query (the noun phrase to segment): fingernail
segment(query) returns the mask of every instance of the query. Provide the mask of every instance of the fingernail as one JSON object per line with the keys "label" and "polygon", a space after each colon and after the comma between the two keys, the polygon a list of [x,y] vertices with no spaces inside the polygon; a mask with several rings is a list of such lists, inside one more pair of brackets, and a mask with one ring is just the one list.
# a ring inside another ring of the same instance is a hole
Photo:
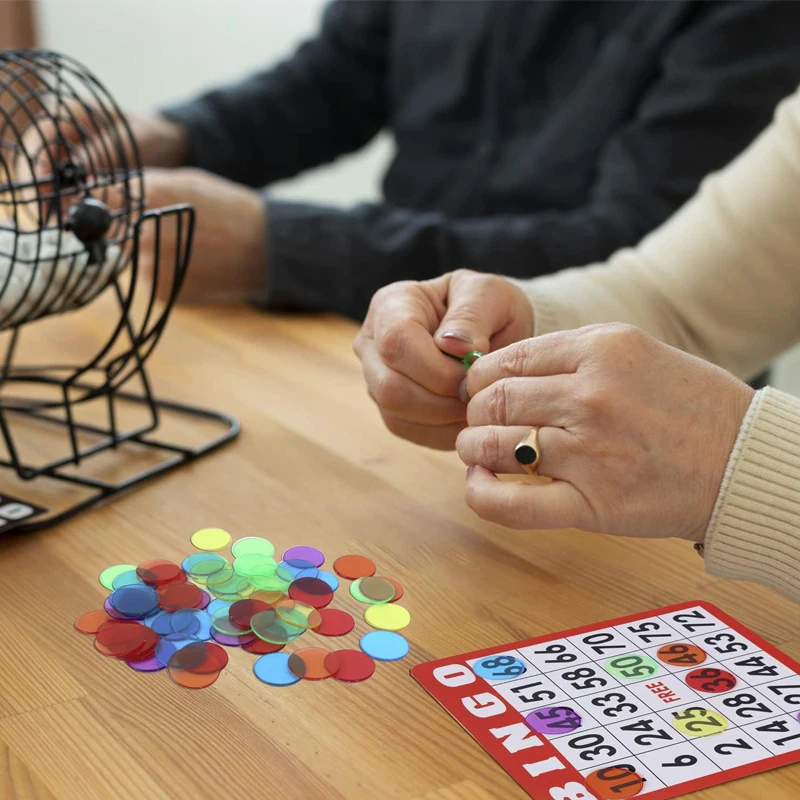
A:
{"label": "fingernail", "polygon": [[458,390],[458,395],[461,400],[465,403],[469,403],[470,397],[467,386],[467,380],[463,379],[459,385]]}
{"label": "fingernail", "polygon": [[466,471],[466,477],[469,478],[473,473],[475,469],[475,465],[468,467]]}
{"label": "fingernail", "polygon": [[459,331],[451,330],[446,330],[438,335],[442,338],[449,338],[458,340],[469,344],[473,341],[471,337]]}

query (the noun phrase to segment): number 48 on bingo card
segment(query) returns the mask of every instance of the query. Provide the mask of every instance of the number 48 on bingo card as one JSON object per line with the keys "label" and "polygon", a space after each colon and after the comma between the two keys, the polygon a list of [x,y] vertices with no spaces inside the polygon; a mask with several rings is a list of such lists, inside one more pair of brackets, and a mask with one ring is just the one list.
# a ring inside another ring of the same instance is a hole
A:
{"label": "number 48 on bingo card", "polygon": [[714,606],[696,601],[559,633],[420,664],[411,670],[414,677],[535,800],[604,800],[646,797],[650,800],[665,800],[800,761],[800,665]]}

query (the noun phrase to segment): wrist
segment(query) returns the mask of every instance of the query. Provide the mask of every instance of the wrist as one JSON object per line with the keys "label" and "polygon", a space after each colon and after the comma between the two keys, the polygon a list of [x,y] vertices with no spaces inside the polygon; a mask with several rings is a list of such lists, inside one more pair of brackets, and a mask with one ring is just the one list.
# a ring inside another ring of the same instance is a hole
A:
{"label": "wrist", "polygon": [[239,287],[249,298],[261,295],[264,284],[264,274],[267,268],[268,254],[267,225],[267,213],[266,206],[260,193],[246,188],[243,197],[240,235],[239,239],[240,249],[236,260],[239,265]]}
{"label": "wrist", "polygon": [[154,165],[166,167],[180,167],[185,165],[188,159],[189,143],[188,130],[182,125],[162,115],[156,115],[154,122],[157,129],[157,139],[158,145],[148,159],[147,154],[143,154],[143,158],[147,159],[150,165]]}
{"label": "wrist", "polygon": [[730,409],[726,415],[729,420],[729,434],[730,446],[725,448],[724,457],[714,475],[710,477],[711,488],[709,502],[698,527],[685,537],[703,550],[705,546],[706,536],[713,526],[713,521],[722,496],[726,489],[730,474],[740,455],[740,443],[746,431],[746,421],[754,399],[756,391],[742,382],[737,381],[736,391],[732,393]]}

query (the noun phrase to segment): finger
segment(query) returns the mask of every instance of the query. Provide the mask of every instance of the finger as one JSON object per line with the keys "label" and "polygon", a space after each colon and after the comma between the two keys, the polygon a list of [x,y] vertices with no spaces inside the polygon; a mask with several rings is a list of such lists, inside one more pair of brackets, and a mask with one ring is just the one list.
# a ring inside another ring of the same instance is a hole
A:
{"label": "finger", "polygon": [[[526,472],[514,456],[515,447],[530,433],[531,426],[513,426],[509,427],[485,426],[476,428],[468,427],[461,431],[456,442],[456,448],[461,459],[468,466],[480,466],[497,474],[520,474]],[[543,427],[538,430],[537,437],[540,459],[537,471],[544,476],[561,480],[567,479],[569,475],[570,460],[573,454],[573,438],[567,431],[552,427]]]}
{"label": "finger", "polygon": [[440,426],[411,423],[388,414],[382,414],[386,427],[397,436],[416,444],[439,450],[453,450],[459,433],[464,428],[464,423],[460,423]]}
{"label": "finger", "polygon": [[369,393],[382,412],[403,419],[408,422],[429,425],[447,425],[458,422],[461,426],[466,425],[466,405],[459,399],[434,394],[405,376],[387,367],[381,360],[373,344],[361,349],[361,362]]}
{"label": "finger", "polygon": [[543,485],[499,480],[493,473],[481,467],[473,467],[466,480],[466,504],[482,519],[515,529],[556,529],[576,527],[591,528],[591,510],[580,492],[567,481],[555,481]]}
{"label": "finger", "polygon": [[573,375],[552,376],[531,378],[514,377],[500,379],[473,396],[469,402],[467,414],[470,426],[497,425],[550,425],[556,427],[568,427],[573,422],[575,411],[575,379]]}
{"label": "finger", "polygon": [[393,285],[383,290],[376,296],[371,313],[375,340],[379,356],[386,366],[404,375],[435,394],[452,397],[458,397],[458,387],[464,376],[464,366],[447,356],[437,347],[433,337],[442,309],[437,309],[428,291],[420,288],[420,284],[408,282]]}
{"label": "finger", "polygon": [[582,343],[580,331],[561,331],[534,338],[526,339],[486,355],[477,361],[468,371],[466,386],[469,396],[473,397],[480,391],[500,379],[510,377],[526,377],[548,376],[573,373],[578,369],[582,359]]}
{"label": "finger", "polygon": [[458,270],[451,276],[447,298],[447,310],[436,331],[435,338],[440,349],[455,356],[461,357],[474,350],[485,353],[530,336],[532,332],[532,310],[526,298],[521,305],[515,288],[505,279],[497,276]]}

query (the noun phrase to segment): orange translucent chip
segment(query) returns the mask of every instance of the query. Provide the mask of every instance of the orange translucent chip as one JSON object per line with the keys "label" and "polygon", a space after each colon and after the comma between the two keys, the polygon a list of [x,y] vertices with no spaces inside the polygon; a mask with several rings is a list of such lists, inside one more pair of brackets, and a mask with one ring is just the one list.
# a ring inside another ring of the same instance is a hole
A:
{"label": "orange translucent chip", "polygon": [[202,689],[211,686],[219,677],[221,673],[220,671],[201,673],[177,669],[168,668],[168,673],[173,682],[180,686],[190,689]]}
{"label": "orange translucent chip", "polygon": [[373,561],[363,556],[357,555],[345,555],[336,559],[333,564],[334,571],[339,575],[345,579],[354,580],[358,578],[373,576],[376,571],[376,566]]}
{"label": "orange translucent chip", "polygon": [[74,624],[75,629],[80,633],[87,635],[95,635],[100,627],[104,623],[113,619],[103,610],[95,610],[86,613],[79,617]]}
{"label": "orange translucent chip", "polygon": [[326,666],[326,659],[330,652],[321,648],[301,648],[290,655],[288,662],[288,667],[291,672],[301,678],[308,680],[321,680],[331,677],[332,673]]}

